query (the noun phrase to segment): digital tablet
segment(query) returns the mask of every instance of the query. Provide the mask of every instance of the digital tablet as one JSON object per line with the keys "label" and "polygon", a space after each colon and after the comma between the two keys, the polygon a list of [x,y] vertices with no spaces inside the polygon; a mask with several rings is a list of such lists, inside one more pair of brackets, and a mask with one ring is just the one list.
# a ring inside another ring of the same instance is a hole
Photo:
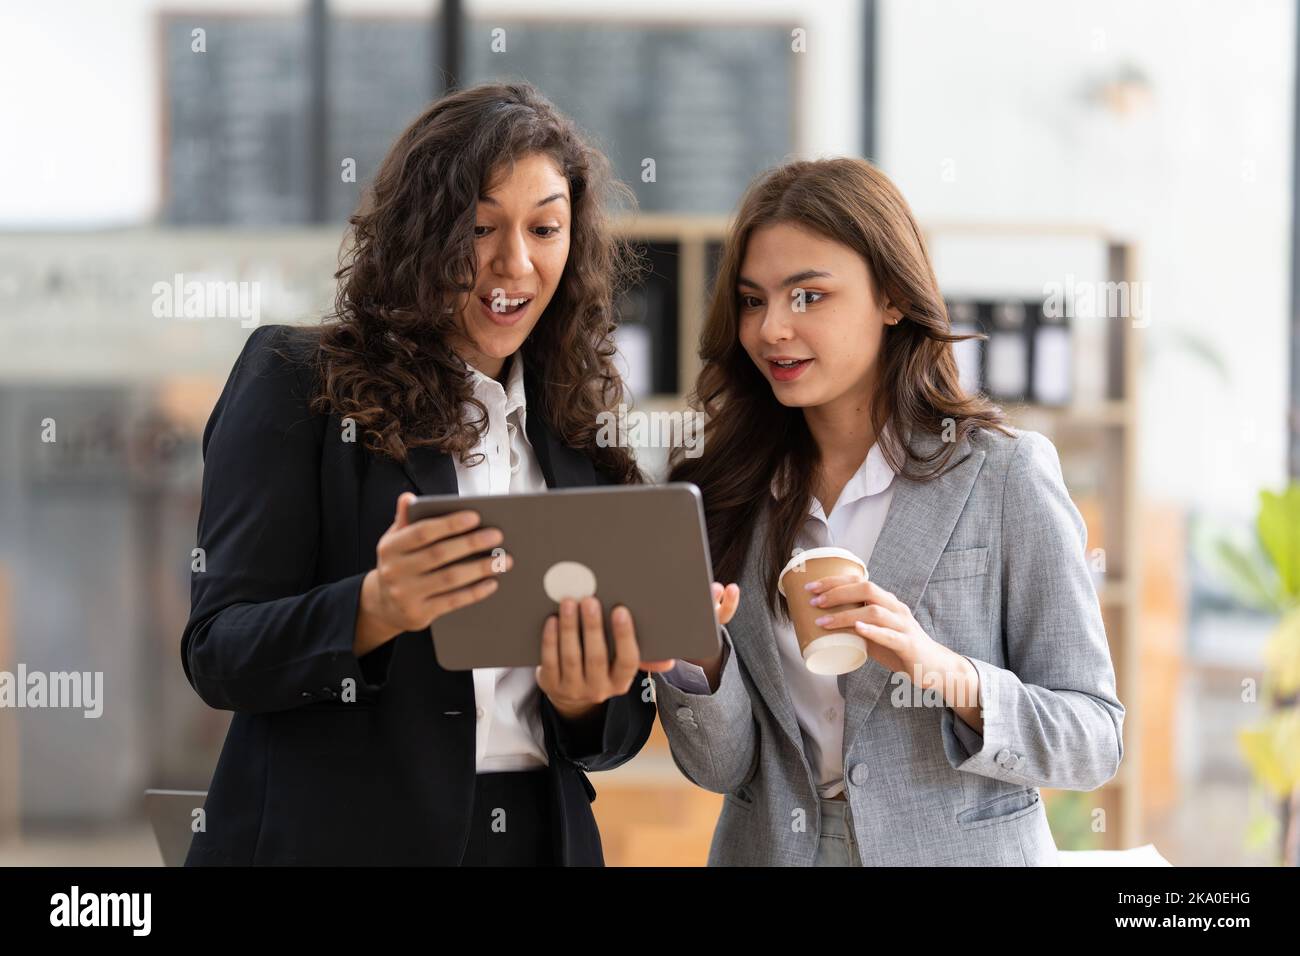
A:
{"label": "digital tablet", "polygon": [[658,486],[620,486],[558,489],[535,493],[476,496],[441,495],[419,497],[408,509],[412,522],[468,509],[481,515],[481,528],[498,527],[505,538],[500,548],[514,560],[512,568],[496,576],[499,588],[487,598],[439,617],[431,627],[438,663],[449,670],[540,665],[542,627],[548,615],[557,613],[560,598],[595,596],[602,602],[605,633],[612,661],[613,647],[609,613],[619,603],[631,610],[642,661],[710,658],[722,647],[711,591],[712,575],[700,493],[693,483],[672,483]]}

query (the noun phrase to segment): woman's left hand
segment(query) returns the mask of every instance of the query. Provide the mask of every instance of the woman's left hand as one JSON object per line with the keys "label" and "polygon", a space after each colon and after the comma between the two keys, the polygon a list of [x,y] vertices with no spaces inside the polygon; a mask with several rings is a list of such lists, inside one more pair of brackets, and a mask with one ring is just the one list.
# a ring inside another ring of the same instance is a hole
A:
{"label": "woman's left hand", "polygon": [[675,661],[642,662],[630,612],[626,607],[616,606],[611,613],[615,659],[609,660],[603,626],[602,605],[596,597],[588,597],[579,602],[567,598],[560,603],[559,614],[547,616],[542,635],[541,665],[537,670],[537,682],[557,712],[569,719],[580,719],[594,714],[607,699],[627,693],[639,670],[661,672],[673,669]]}
{"label": "woman's left hand", "polygon": [[922,629],[905,603],[873,582],[842,574],[828,577],[810,583],[807,598],[817,607],[833,608],[850,605],[817,618],[816,625],[828,629],[851,628],[867,642],[869,656],[896,673],[905,673],[916,686],[946,688],[953,680],[978,681],[978,674],[966,658],[934,640]]}

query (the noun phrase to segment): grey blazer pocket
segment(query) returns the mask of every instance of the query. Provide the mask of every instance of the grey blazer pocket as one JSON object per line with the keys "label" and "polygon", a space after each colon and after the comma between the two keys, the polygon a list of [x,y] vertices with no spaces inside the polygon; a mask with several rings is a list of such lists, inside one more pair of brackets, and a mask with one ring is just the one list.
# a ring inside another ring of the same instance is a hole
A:
{"label": "grey blazer pocket", "polygon": [[985,574],[987,567],[988,547],[978,547],[968,549],[948,551],[942,553],[929,579],[930,583]]}
{"label": "grey blazer pocket", "polygon": [[754,801],[752,795],[745,785],[733,792],[729,792],[724,795],[724,801],[747,811],[752,810]]}
{"label": "grey blazer pocket", "polygon": [[1010,793],[1001,795],[978,806],[959,813],[957,819],[959,826],[964,829],[972,829],[1010,822],[1035,811],[1040,806],[1041,796],[1037,788],[1028,788]]}

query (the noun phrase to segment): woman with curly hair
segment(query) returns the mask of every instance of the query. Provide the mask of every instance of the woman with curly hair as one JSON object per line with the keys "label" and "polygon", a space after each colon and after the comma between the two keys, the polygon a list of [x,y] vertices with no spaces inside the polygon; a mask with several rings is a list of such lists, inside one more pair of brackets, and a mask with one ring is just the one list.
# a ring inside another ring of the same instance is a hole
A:
{"label": "woman with curly hair", "polygon": [[333,314],[319,328],[263,327],[251,334],[207,423],[198,540],[206,565],[192,576],[192,611],[182,639],[183,669],[195,690],[209,706],[235,712],[186,864],[600,865],[604,862],[585,772],[617,767],[641,750],[652,725],[655,705],[642,697],[644,672],[669,665],[642,661],[628,610],[611,609],[613,655],[606,651],[599,601],[564,602],[542,629],[540,667],[447,671],[436,660],[429,626],[447,612],[493,595],[496,573],[509,573],[509,542],[470,511],[411,523],[406,510],[416,494],[501,494],[642,480],[628,450],[597,443],[599,415],[622,400],[622,383],[612,363],[613,297],[635,262],[608,229],[605,203],[631,194],[610,175],[609,164],[550,103],[527,85],[485,85],[450,94],[434,103],[396,139],[351,223]]}

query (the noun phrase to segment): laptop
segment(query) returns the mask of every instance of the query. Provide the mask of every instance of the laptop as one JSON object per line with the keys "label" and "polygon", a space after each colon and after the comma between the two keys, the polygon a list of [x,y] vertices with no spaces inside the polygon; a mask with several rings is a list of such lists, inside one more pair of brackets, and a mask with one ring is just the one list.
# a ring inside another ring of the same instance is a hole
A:
{"label": "laptop", "polygon": [[193,839],[194,811],[203,807],[207,795],[206,791],[147,789],[145,795],[147,810],[165,867],[182,867]]}

